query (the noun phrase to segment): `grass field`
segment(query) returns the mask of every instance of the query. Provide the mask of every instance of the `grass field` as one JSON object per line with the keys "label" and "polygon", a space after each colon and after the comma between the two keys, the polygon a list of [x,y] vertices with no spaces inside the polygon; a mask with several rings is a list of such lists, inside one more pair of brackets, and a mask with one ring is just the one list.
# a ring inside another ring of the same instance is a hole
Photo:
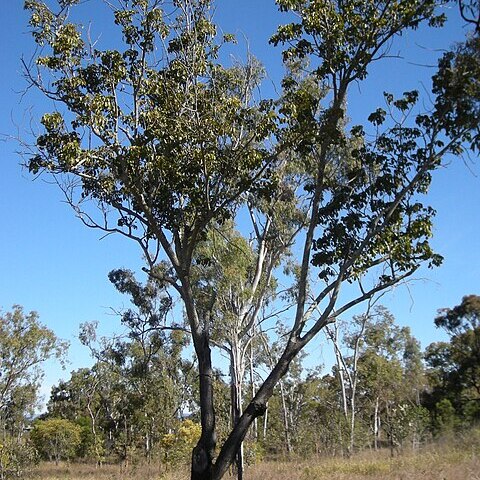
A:
{"label": "grass field", "polygon": [[[411,452],[400,454],[392,458],[388,451],[376,452],[364,452],[349,459],[339,458],[282,461],[266,461],[248,469],[244,480],[359,480],[363,479],[378,480],[480,480],[480,431],[476,431],[477,435],[470,438],[463,438],[455,444],[455,440],[427,447],[422,451],[415,453]],[[37,480],[188,480],[188,470],[178,469],[165,473],[160,466],[146,465],[123,468],[119,466],[108,465],[101,468],[83,464],[67,464],[56,466],[45,462],[37,467],[30,478]]]}

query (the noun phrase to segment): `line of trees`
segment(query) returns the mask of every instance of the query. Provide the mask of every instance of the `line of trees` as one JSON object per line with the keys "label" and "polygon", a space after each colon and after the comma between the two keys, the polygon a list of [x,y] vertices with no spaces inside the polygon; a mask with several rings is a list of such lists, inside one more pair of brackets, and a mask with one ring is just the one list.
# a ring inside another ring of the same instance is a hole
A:
{"label": "line of trees", "polygon": [[[188,463],[191,450],[201,436],[200,407],[198,400],[199,380],[188,348],[188,336],[179,329],[167,334],[156,326],[164,304],[151,284],[143,286],[134,281],[129,271],[114,271],[109,275],[116,287],[135,295],[133,308],[122,313],[122,322],[128,330],[123,337],[97,338],[95,324],[83,324],[79,338],[90,349],[94,365],[71,372],[70,378],[53,387],[45,414],[34,420],[33,413],[38,401],[38,391],[42,376],[41,363],[52,357],[62,359],[66,346],[50,330],[40,324],[35,313],[25,314],[19,306],[0,316],[1,398],[0,478],[6,479],[21,475],[26,467],[41,458],[52,461],[80,459],[97,462],[160,462],[167,468]],[[242,461],[250,465],[265,457],[347,455],[365,449],[390,448],[392,455],[406,447],[415,449],[438,437],[455,434],[479,424],[480,418],[480,295],[467,295],[457,307],[440,309],[434,323],[448,333],[450,341],[432,343],[423,352],[408,327],[399,327],[386,307],[373,306],[347,323],[338,319],[325,333],[337,360],[329,373],[323,374],[320,367],[304,369],[304,357],[298,357],[271,397],[262,421],[251,430],[245,441]],[[279,326],[279,338],[261,330],[252,344],[250,371],[244,370],[239,388],[246,393],[242,401],[247,404],[282,347],[284,330]],[[214,382],[219,441],[225,439],[236,420],[232,393],[232,381],[227,361],[223,372],[216,369]]]}
{"label": "line of trees", "polygon": [[[176,389],[187,383],[175,376],[164,377],[160,366],[154,368],[156,376],[144,381],[158,355],[174,356],[159,346],[178,347],[173,332],[187,332],[195,353],[196,397],[201,433],[191,459],[191,480],[219,480],[233,463],[242,477],[242,446],[251,426],[259,433],[258,423],[280,386],[285,432],[294,427],[292,413],[287,414],[288,380],[307,344],[349,310],[412,276],[422,264],[438,266],[442,258],[429,246],[434,212],[424,201],[432,178],[444,159],[479,150],[479,40],[476,30],[440,58],[430,92],[407,91],[400,95],[385,93],[383,106],[371,106],[367,123],[349,125],[349,91],[368,77],[372,64],[384,60],[397,36],[421,26],[439,29],[446,20],[439,0],[276,0],[287,22],[272,33],[271,44],[282,47],[285,73],[279,98],[261,100],[256,93],[266,72],[250,55],[245,64],[225,65],[221,48],[234,40],[233,35],[221,35],[212,18],[212,0],[108,0],[121,40],[115,49],[102,48],[74,18],[79,0],[60,0],[49,5],[39,0],[26,0],[31,31],[38,48],[35,58],[24,64],[26,80],[52,102],[52,111],[41,116],[42,129],[26,152],[29,171],[52,176],[80,220],[90,227],[123,236],[138,244],[149,280],[144,288],[126,271],[113,281],[132,295],[137,308],[142,301],[159,303],[158,314],[123,319],[137,338],[96,348],[91,327],[86,327],[84,340],[99,355],[92,381],[103,388],[102,369],[115,364],[118,378],[139,370],[138,382],[123,386],[111,377],[117,391],[110,392],[110,436],[123,435],[124,456],[140,423],[145,450],[152,449],[158,425],[147,415],[133,422],[124,400],[130,396],[140,403],[135,412],[149,411],[145,401],[152,387],[157,398],[170,393],[178,401]],[[253,381],[254,350],[263,321],[280,310],[289,314],[279,349],[269,354],[269,371],[259,383]],[[344,384],[344,417],[350,419],[350,449],[355,445],[362,351],[353,372],[337,347],[344,383],[351,376],[350,397]],[[222,386],[212,360],[212,350],[218,346],[229,354],[232,420],[224,432],[219,408]],[[243,391],[240,383],[250,362],[251,388]],[[92,402],[90,420],[95,426],[95,439],[102,433]],[[168,313],[181,301],[185,322]],[[469,18],[475,2],[461,13]],[[286,432],[285,437],[294,449],[294,438]],[[183,409],[172,399],[171,409]]]}
{"label": "line of trees", "polygon": [[[465,296],[460,306],[440,311],[435,323],[453,334],[449,342],[433,343],[423,352],[408,327],[399,327],[386,307],[377,306],[348,322],[337,322],[327,333],[337,360],[330,373],[325,374],[318,368],[305,370],[303,358],[298,359],[272,395],[261,424],[249,432],[244,447],[244,461],[252,464],[265,456],[276,457],[291,454],[306,456],[349,455],[360,450],[389,448],[393,456],[404,448],[415,449],[436,438],[469,428],[480,422],[480,296]],[[117,462],[160,461],[167,468],[188,463],[189,453],[201,434],[198,394],[199,383],[186,349],[185,338],[176,332],[159,339],[155,330],[141,337],[136,323],[129,325],[129,333],[123,339],[95,339],[93,326],[84,326],[81,336],[91,349],[95,362],[94,366],[72,372],[71,377],[53,388],[46,413],[35,422],[30,437],[39,454],[50,460],[82,458],[98,462]],[[228,371],[215,371],[214,384],[220,441],[227,435],[235,420]],[[255,391],[265,369],[278,346],[263,333],[263,340],[253,350],[253,375],[245,373],[240,380],[248,403],[251,390]],[[133,318],[130,310],[123,318]]]}

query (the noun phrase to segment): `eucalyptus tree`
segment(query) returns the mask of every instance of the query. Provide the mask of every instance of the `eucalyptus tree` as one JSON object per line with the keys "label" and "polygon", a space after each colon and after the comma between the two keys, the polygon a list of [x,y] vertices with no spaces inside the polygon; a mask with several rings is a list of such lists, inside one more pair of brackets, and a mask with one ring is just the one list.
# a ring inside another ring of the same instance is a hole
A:
{"label": "eucalyptus tree", "polygon": [[457,415],[467,421],[475,420],[480,417],[480,410],[478,406],[480,395],[480,295],[465,295],[460,304],[451,308],[441,308],[435,320],[435,325],[444,329],[450,337],[450,341],[433,343],[427,347],[425,355],[428,366],[432,390],[429,394],[430,402],[438,403],[444,401],[451,401],[456,410]]}
{"label": "eucalyptus tree", "polygon": [[125,338],[112,344],[110,355],[114,358],[121,377],[128,385],[127,401],[130,406],[131,424],[143,437],[145,455],[150,459],[153,446],[165,434],[174,429],[184,411],[190,406],[190,392],[194,378],[190,378],[191,362],[182,358],[182,354],[189,341],[182,324],[167,321],[167,316],[171,313],[172,300],[155,278],[149,278],[144,285],[137,281],[130,270],[113,270],[108,277],[119,291],[129,295],[134,308],[127,309],[121,313],[121,323],[128,329]]}
{"label": "eucalyptus tree", "polygon": [[360,401],[357,407],[366,422],[372,422],[373,443],[376,450],[382,432],[387,434],[392,449],[401,445],[402,441],[411,433],[414,438],[417,433],[415,429],[423,426],[415,421],[421,422],[420,395],[425,388],[424,374],[419,343],[412,335],[409,328],[396,325],[394,316],[384,307],[377,305],[361,323],[361,336],[358,342],[358,333],[353,337],[358,344],[355,375],[356,389]]}
{"label": "eucalyptus tree", "polygon": [[24,387],[33,387],[38,388],[38,383],[43,374],[41,364],[51,358],[63,359],[67,344],[57,338],[53,331],[40,323],[38,314],[34,312],[24,313],[23,308],[17,305],[13,307],[12,311],[0,313],[0,354],[2,360],[0,366],[0,411],[4,412],[17,389]]}
{"label": "eucalyptus tree", "polygon": [[[118,450],[122,459],[128,461],[127,451],[140,449],[149,460],[154,448],[159,446],[161,438],[176,427],[184,409],[189,408],[189,397],[194,379],[190,377],[191,363],[182,358],[182,352],[188,341],[184,327],[175,323],[168,323],[166,318],[171,312],[172,300],[155,278],[149,278],[145,284],[138,282],[131,271],[121,269],[110,272],[109,278],[120,292],[130,296],[132,307],[120,312],[122,325],[127,329],[125,333],[112,338],[102,337],[97,339],[96,324],[83,324],[80,335],[81,342],[90,348],[95,364],[88,372],[89,381],[84,393],[83,411],[88,411],[97,454],[103,450],[102,445],[109,443]],[[98,442],[103,436],[103,442]]]}
{"label": "eucalyptus tree", "polygon": [[109,384],[98,363],[91,368],[82,368],[71,372],[69,380],[61,380],[58,384],[53,386],[51,390],[50,398],[47,404],[47,413],[43,415],[43,419],[58,418],[71,421],[82,427],[82,442],[78,456],[85,457],[93,456],[100,465],[106,452],[105,442],[108,420],[105,406],[106,394]]}
{"label": "eucalyptus tree", "polygon": [[[85,43],[78,28],[68,20],[70,8],[76,1],[61,1],[56,15],[43,2],[27,1],[36,42],[51,49],[48,54],[35,60],[38,68],[52,73],[53,80],[48,86],[30,69],[31,80],[49,97],[63,104],[73,116],[72,123],[58,111],[44,116],[42,122],[47,132],[38,139],[39,153],[30,160],[30,170],[48,169],[55,174],[68,174],[62,185],[69,201],[84,222],[107,231],[118,232],[136,241],[145,255],[148,270],[160,281],[168,283],[181,297],[184,303],[199,367],[202,435],[194,457],[201,471],[210,468],[214,445],[214,417],[212,395],[212,370],[209,336],[209,319],[200,317],[195,305],[190,278],[195,247],[203,238],[207,226],[212,219],[221,220],[232,216],[242,195],[248,190],[268,190],[268,182],[257,183],[276,157],[260,143],[270,135],[274,127],[273,116],[268,108],[257,108],[245,102],[258,80],[247,75],[238,76],[238,69],[223,68],[217,60],[219,46],[215,42],[216,29],[209,18],[210,2],[193,0],[171,2],[135,0],[128,2],[118,2],[114,8],[114,22],[122,29],[124,51],[101,51]],[[101,217],[97,219],[82,207],[86,198],[92,198],[100,207]],[[167,256],[164,270],[156,264],[160,250]]]}
{"label": "eucalyptus tree", "polygon": [[[347,332],[343,332],[343,338],[339,337],[341,328],[337,320],[332,327],[328,326],[325,329],[327,337],[333,345],[336,362],[335,369],[335,373],[339,383],[341,393],[342,407],[343,414],[350,430],[350,436],[347,450],[350,455],[355,445],[355,432],[357,407],[356,402],[357,398],[358,376],[359,373],[358,364],[364,340],[364,335],[367,324],[371,319],[369,313],[370,307],[365,314],[354,316],[353,320],[347,324],[351,329]],[[349,354],[344,351],[344,345],[348,348]],[[375,421],[375,430],[377,424]]]}
{"label": "eucalyptus tree", "polygon": [[0,313],[0,433],[2,440],[0,466],[0,478],[11,478],[23,475],[24,470],[34,459],[34,455],[24,438],[25,428],[29,417],[33,415],[35,409],[38,405],[38,391],[43,374],[42,365],[49,359],[63,361],[67,344],[57,338],[54,332],[41,323],[36,312],[25,313],[22,307],[15,305],[10,311]]}
{"label": "eucalyptus tree", "polygon": [[[348,88],[366,78],[370,64],[384,57],[393,38],[424,23],[439,27],[445,19],[436,13],[436,0],[357,1],[313,0],[277,0],[280,10],[293,12],[294,22],[279,27],[271,42],[285,45],[284,58],[288,68],[280,101],[255,103],[254,90],[261,80],[249,63],[240,69],[221,66],[219,53],[222,42],[231,40],[229,34],[220,38],[210,16],[211,0],[123,0],[104,2],[113,9],[114,22],[121,29],[123,44],[117,50],[103,50],[68,18],[76,0],[61,0],[55,13],[40,0],[26,0],[33,35],[42,52],[25,68],[28,80],[54,102],[54,112],[41,117],[44,132],[38,136],[28,163],[33,174],[44,170],[53,175],[80,219],[89,226],[123,235],[137,243],[146,260],[146,272],[181,298],[198,362],[202,434],[192,456],[192,479],[220,479],[234,460],[249,427],[265,410],[267,401],[299,351],[340,314],[411,276],[421,264],[438,265],[441,261],[429,245],[433,210],[420,201],[444,155],[461,153],[463,148],[478,149],[478,57],[457,51],[444,55],[433,81],[431,109],[410,119],[419,92],[406,92],[401,99],[385,94],[386,109],[379,108],[368,117],[374,128],[373,140],[362,125],[346,130]],[[286,164],[294,167],[287,174],[295,187],[286,194],[303,214],[299,269],[294,269],[295,306],[284,351],[220,449],[215,461],[215,414],[213,406],[212,325],[214,320],[195,293],[195,254],[211,226],[234,218],[251,197],[267,203],[281,182],[275,172]],[[358,286],[349,290],[350,299],[339,295],[345,282]]]}

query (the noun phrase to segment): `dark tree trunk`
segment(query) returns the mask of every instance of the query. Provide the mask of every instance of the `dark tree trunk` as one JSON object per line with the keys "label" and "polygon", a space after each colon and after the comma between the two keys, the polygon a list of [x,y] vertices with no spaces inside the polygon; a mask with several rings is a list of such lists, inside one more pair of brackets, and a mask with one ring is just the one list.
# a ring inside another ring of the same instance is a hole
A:
{"label": "dark tree trunk", "polygon": [[201,418],[202,434],[192,453],[191,474],[191,480],[211,480],[212,476],[213,455],[214,453],[216,440],[215,435],[215,415],[213,403],[213,373],[211,359],[211,351],[208,342],[208,335],[204,332],[200,337],[200,341],[195,343],[195,347],[199,363],[200,406]]}
{"label": "dark tree trunk", "polygon": [[[232,427],[234,428],[238,423],[242,413],[242,380],[243,374],[240,362],[240,353],[238,345],[238,342],[233,342],[231,347],[230,356],[231,397],[231,409]],[[243,480],[244,463],[243,454],[243,442],[238,450],[235,462],[237,480]]]}
{"label": "dark tree trunk", "polygon": [[[229,467],[235,460],[238,451],[250,426],[254,420],[265,413],[267,403],[273,393],[274,389],[278,382],[286,373],[291,362],[304,345],[304,342],[298,340],[294,342],[290,342],[276,365],[247,407],[229,436],[222,447],[212,471],[212,475],[210,480],[221,480]],[[197,477],[192,477],[192,480],[197,480]],[[202,480],[207,477],[202,477]]]}

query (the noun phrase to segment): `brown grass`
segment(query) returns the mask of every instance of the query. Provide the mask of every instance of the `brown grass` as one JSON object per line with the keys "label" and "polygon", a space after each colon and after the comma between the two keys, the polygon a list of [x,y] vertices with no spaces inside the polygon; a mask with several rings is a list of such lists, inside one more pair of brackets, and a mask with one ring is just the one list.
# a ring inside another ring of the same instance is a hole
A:
{"label": "brown grass", "polygon": [[[365,452],[349,459],[337,458],[283,461],[266,461],[248,469],[245,476],[245,480],[397,480],[480,480],[480,448],[478,443],[462,442],[452,447],[451,443],[428,448],[418,453],[404,453],[391,459],[388,452]],[[107,465],[100,468],[86,464],[66,464],[57,466],[43,462],[34,472],[31,478],[37,480],[189,480],[188,469],[179,468],[168,471],[157,465],[139,465],[126,468],[118,465]]]}
{"label": "brown grass", "polygon": [[377,454],[373,455],[362,455],[349,459],[328,459],[305,462],[276,462],[264,463],[254,467],[247,476],[247,480],[367,480],[480,480],[480,455],[467,455],[456,452],[442,453],[429,452],[415,455],[411,454],[390,458],[386,455]]}

